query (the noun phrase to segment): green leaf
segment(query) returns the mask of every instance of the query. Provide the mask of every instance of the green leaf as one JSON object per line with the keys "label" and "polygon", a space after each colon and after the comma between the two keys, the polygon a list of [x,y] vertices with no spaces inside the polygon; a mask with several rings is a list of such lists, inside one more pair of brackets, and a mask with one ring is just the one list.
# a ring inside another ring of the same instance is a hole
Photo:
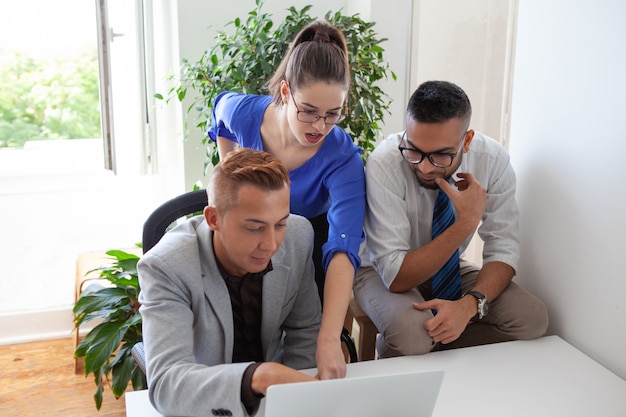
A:
{"label": "green leaf", "polygon": [[112,391],[116,398],[118,398],[123,395],[131,379],[133,369],[136,365],[134,358],[130,355],[126,355],[121,362],[116,365],[112,368],[112,383],[111,387]]}
{"label": "green leaf", "polygon": [[123,338],[124,332],[123,323],[117,322],[105,322],[95,327],[90,333],[95,332],[93,339],[85,355],[85,371],[87,374],[101,368],[107,364],[113,353],[117,349]]}
{"label": "green leaf", "polygon": [[147,383],[145,375],[141,369],[137,366],[135,366],[132,372],[131,379],[133,390],[139,390],[146,389],[147,387]]}
{"label": "green leaf", "polygon": [[139,260],[138,256],[133,258],[127,259],[122,259],[117,262],[116,265],[117,268],[122,270],[126,274],[135,274],[136,276],[136,266]]}
{"label": "green leaf", "polygon": [[126,260],[134,260],[138,261],[140,256],[120,250],[111,250],[106,252],[106,254],[113,257],[119,261]]}
{"label": "green leaf", "polygon": [[98,373],[94,373],[97,387],[96,393],[95,391],[94,396],[94,402],[95,400],[97,410],[100,410],[102,405],[103,395],[104,386],[103,381],[103,374],[99,372]]}
{"label": "green leaf", "polygon": [[124,324],[125,328],[129,328],[140,325],[142,322],[142,316],[139,314],[132,314]]}
{"label": "green leaf", "polygon": [[118,288],[102,288],[96,292],[86,296],[80,297],[73,309],[73,314],[89,313],[110,307],[111,306],[119,306],[124,302],[128,302],[128,294],[124,289]]}
{"label": "green leaf", "polygon": [[[96,335],[95,333],[89,332],[81,341],[77,347],[75,351],[75,357],[83,357],[86,355],[87,351],[88,350]],[[86,372],[84,373],[87,375],[90,373]]]}

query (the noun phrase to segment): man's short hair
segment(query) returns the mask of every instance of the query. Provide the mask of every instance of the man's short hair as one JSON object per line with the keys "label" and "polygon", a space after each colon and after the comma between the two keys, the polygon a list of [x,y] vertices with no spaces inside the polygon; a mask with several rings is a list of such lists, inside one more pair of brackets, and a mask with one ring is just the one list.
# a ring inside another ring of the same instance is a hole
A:
{"label": "man's short hair", "polygon": [[459,87],[453,83],[445,81],[428,81],[421,84],[415,92],[410,97],[407,108],[407,116],[416,121],[422,123],[444,123],[455,118],[460,118],[466,120],[468,124],[471,117],[472,110],[470,100],[464,91]]}
{"label": "man's short hair", "polygon": [[241,148],[227,154],[225,158],[214,168],[207,190],[208,196],[208,204],[216,208],[220,213],[224,213],[234,206],[238,198],[238,192],[243,185],[251,185],[267,191],[276,191],[290,185],[289,173],[284,163],[269,153],[246,148]]}

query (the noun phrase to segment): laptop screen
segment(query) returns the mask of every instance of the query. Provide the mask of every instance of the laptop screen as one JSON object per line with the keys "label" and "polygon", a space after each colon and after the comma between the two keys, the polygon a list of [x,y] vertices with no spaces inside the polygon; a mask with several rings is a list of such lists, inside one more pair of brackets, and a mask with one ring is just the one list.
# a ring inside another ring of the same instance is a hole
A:
{"label": "laptop screen", "polygon": [[381,417],[385,416],[404,417],[431,417],[443,378],[443,370],[422,371],[382,375],[366,376],[310,382],[274,385],[268,388],[267,395],[261,404],[258,416],[271,417]]}

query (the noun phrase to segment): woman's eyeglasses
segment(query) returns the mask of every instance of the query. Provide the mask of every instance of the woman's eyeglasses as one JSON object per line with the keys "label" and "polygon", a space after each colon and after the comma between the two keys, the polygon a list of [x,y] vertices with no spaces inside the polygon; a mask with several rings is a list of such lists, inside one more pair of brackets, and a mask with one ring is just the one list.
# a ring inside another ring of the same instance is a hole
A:
{"label": "woman's eyeglasses", "polygon": [[330,114],[326,116],[322,116],[312,111],[304,110],[299,109],[295,100],[293,93],[289,92],[296,108],[297,114],[297,119],[302,122],[309,123],[314,123],[321,119],[322,119],[326,125],[334,125],[339,123],[346,119],[346,115],[340,113],[334,114]]}

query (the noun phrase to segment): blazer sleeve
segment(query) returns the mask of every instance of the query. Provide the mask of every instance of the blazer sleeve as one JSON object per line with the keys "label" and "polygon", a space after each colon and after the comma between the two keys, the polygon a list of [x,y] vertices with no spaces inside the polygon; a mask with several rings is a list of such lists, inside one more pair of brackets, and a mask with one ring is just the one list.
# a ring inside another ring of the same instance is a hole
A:
{"label": "blazer sleeve", "polygon": [[[140,299],[143,322],[143,335],[146,353],[147,373],[150,399],[155,408],[165,415],[194,416],[219,415],[248,416],[241,401],[240,388],[243,374],[249,363],[223,364],[229,362],[225,350],[224,329],[217,325],[218,321],[209,319],[214,331],[207,337],[208,332],[202,332],[203,343],[198,343],[198,333],[194,329],[198,315],[211,315],[208,307],[193,311],[197,304],[205,303],[203,289],[195,285],[195,280],[188,277],[197,277],[201,282],[200,263],[192,248],[185,248],[168,253],[166,258],[159,256],[161,252],[155,247],[139,261],[138,270],[141,287]],[[201,327],[210,329],[211,325],[204,322]],[[219,414],[227,411],[231,414]]]}

